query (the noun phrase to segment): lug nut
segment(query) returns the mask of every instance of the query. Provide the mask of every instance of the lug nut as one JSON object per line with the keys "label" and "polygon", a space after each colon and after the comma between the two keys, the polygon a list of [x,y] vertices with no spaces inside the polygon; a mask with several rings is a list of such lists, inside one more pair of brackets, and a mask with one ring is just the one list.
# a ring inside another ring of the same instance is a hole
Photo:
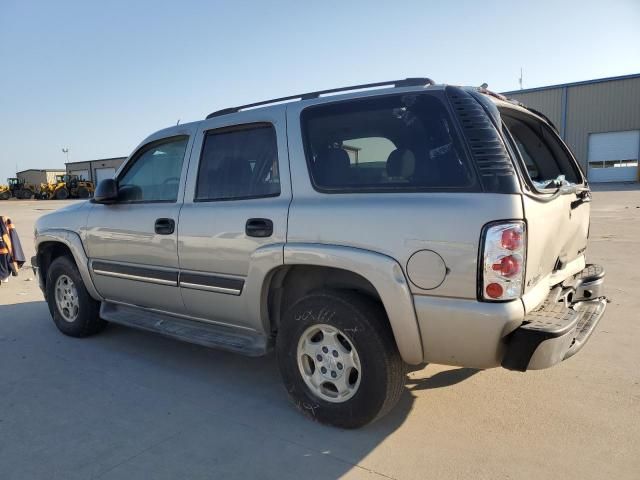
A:
{"label": "lug nut", "polygon": [[322,350],[324,353],[328,353],[328,349],[325,345],[324,347],[323,345]]}
{"label": "lug nut", "polygon": [[334,349],[332,353],[334,357],[338,357],[338,352],[335,350]]}
{"label": "lug nut", "polygon": [[336,378],[337,375],[335,371],[332,371],[331,373],[331,377],[334,378]]}
{"label": "lug nut", "polygon": [[324,366],[322,367],[321,368],[321,372],[324,374],[326,374],[327,370]]}
{"label": "lug nut", "polygon": [[342,371],[343,367],[342,363],[337,362],[339,363],[337,363],[337,367],[340,371],[341,369]]}
{"label": "lug nut", "polygon": [[322,361],[323,359],[322,355],[318,354],[316,357],[318,361]]}

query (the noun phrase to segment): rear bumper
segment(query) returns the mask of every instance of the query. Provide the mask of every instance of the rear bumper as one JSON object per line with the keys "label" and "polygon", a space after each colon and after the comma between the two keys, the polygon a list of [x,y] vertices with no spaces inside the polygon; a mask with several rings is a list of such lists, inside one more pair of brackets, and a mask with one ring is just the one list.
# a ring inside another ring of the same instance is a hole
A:
{"label": "rear bumper", "polygon": [[506,350],[502,363],[503,367],[512,370],[522,371],[548,368],[576,354],[586,343],[606,310],[607,301],[604,295],[604,270],[600,267],[590,264],[572,280],[553,290],[541,308],[526,315],[522,326],[510,333],[506,340]]}

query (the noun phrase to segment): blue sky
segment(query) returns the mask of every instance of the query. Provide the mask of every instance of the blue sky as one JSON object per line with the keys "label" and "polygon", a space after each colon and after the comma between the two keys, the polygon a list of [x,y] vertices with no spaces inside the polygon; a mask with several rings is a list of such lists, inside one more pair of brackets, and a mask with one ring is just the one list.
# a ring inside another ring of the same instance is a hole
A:
{"label": "blue sky", "polygon": [[218,108],[311,90],[413,76],[428,76],[442,83],[479,85],[485,81],[496,91],[516,89],[520,66],[524,68],[524,87],[530,87],[640,72],[640,0],[580,1],[512,1],[318,2],[290,1],[273,2],[213,1],[52,1],[0,0],[0,184],[17,169],[63,167],[65,157],[60,147],[69,146],[71,161],[127,155],[146,135],[165,126],[199,119]]}

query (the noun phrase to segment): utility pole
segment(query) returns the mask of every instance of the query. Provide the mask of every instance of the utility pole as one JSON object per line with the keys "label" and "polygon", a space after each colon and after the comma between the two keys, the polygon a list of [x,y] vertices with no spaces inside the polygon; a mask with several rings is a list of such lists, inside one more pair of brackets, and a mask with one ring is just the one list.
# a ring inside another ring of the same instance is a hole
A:
{"label": "utility pole", "polygon": [[523,88],[523,70],[521,66],[520,70],[520,74],[519,81],[520,90],[524,89]]}
{"label": "utility pole", "polygon": [[63,147],[62,150],[62,152],[66,154],[66,163],[69,163],[69,148],[67,147]]}

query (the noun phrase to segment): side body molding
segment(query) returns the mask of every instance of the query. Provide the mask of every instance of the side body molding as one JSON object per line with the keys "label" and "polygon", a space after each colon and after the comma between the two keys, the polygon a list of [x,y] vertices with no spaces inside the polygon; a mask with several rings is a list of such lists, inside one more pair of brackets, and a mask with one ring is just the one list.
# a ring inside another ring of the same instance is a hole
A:
{"label": "side body molding", "polygon": [[380,296],[387,314],[400,354],[405,362],[416,365],[423,362],[423,352],[421,338],[412,296],[407,281],[399,264],[392,258],[382,254],[352,247],[320,244],[294,243],[287,243],[284,248],[284,265],[295,265],[299,264],[330,267],[347,270],[360,275],[369,281],[375,288]]}
{"label": "side body molding", "polygon": [[[68,247],[72,254],[86,288],[91,297],[102,302],[103,299],[95,288],[89,269],[89,262],[80,237],[76,232],[62,229],[49,229],[38,233],[35,246],[36,251],[39,257],[40,244],[51,242],[61,243]],[[41,286],[43,285],[44,279],[40,278]]]}

